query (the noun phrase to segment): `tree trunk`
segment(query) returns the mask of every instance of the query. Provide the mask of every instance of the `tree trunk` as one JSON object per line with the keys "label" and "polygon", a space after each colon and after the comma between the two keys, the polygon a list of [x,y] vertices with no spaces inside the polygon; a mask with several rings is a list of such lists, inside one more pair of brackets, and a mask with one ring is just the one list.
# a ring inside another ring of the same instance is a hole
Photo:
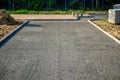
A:
{"label": "tree trunk", "polygon": [[91,3],[91,7],[94,8],[94,0],[92,0]]}
{"label": "tree trunk", "polygon": [[104,0],[102,0],[102,9],[104,9]]}
{"label": "tree trunk", "polygon": [[96,8],[99,8],[99,0],[96,0]]}
{"label": "tree trunk", "polygon": [[86,0],[83,0],[83,8],[86,8]]}

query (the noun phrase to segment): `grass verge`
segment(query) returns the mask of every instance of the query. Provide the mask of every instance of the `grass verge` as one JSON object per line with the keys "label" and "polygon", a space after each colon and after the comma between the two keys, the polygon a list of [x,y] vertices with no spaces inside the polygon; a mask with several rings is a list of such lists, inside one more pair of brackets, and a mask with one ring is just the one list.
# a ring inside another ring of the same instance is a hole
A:
{"label": "grass verge", "polygon": [[102,10],[98,11],[93,11],[81,9],[79,10],[70,10],[72,9],[68,10],[64,11],[66,10],[52,10],[48,11],[44,10],[39,11],[31,10],[7,10],[8,13],[13,14],[71,14],[73,12],[78,13],[76,12],[80,12],[90,14],[106,14],[108,12],[106,11],[100,11]]}

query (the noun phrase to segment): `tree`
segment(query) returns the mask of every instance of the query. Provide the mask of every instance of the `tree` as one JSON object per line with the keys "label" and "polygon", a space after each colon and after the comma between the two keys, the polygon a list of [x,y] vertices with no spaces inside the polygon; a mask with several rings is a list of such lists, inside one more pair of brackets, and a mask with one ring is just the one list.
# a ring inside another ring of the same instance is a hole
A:
{"label": "tree", "polygon": [[[0,8],[11,9],[16,9],[14,10],[19,9],[23,9],[34,10],[38,10],[47,8],[47,10],[54,9],[65,9],[63,10],[71,9],[75,9],[86,8],[90,8],[88,9],[92,8],[96,8],[99,9],[97,8],[105,9],[103,8],[107,9],[111,7],[112,5],[117,3],[118,5],[120,2],[119,0],[0,0]],[[105,4],[107,5],[104,5]]]}
{"label": "tree", "polygon": [[49,10],[50,10],[52,5],[57,1],[54,0],[47,0],[49,1],[48,5],[49,3]]}
{"label": "tree", "polygon": [[84,3],[86,3],[82,1],[84,0],[69,0],[68,5],[69,8],[72,9],[81,9],[79,8],[83,7],[83,3],[84,5],[85,7],[85,4]]}

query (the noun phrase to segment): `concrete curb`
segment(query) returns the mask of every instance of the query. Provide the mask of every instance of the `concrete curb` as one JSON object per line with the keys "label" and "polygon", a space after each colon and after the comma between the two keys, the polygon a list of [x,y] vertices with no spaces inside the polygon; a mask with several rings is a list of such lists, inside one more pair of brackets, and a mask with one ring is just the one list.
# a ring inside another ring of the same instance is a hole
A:
{"label": "concrete curb", "polygon": [[75,21],[79,19],[27,19],[25,20],[32,21]]}
{"label": "concrete curb", "polygon": [[83,17],[79,16],[78,17],[71,19],[27,19],[25,20],[32,21],[79,21],[81,17],[82,18],[89,18],[93,16],[81,16]]}
{"label": "concrete curb", "polygon": [[30,21],[25,21],[25,22],[12,31],[1,39],[0,40],[0,45],[4,42],[9,38],[9,36],[13,35],[16,31],[23,27],[23,26],[29,22]]}
{"label": "concrete curb", "polygon": [[87,21],[90,23],[98,29],[104,33],[111,38],[116,42],[119,44],[120,44],[120,40],[119,40],[110,34],[108,33],[97,25],[92,22],[92,20],[96,20],[94,19],[90,20]]}

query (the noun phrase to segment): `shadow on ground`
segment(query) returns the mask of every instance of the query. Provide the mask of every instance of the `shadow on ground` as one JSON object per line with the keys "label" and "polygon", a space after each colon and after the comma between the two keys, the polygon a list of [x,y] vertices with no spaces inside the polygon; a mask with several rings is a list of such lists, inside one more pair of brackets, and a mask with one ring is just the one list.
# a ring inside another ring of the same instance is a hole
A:
{"label": "shadow on ground", "polygon": [[15,31],[3,40],[0,42],[0,47],[4,46],[8,41],[12,38],[20,31],[24,28],[24,26],[28,24],[29,22],[28,23],[24,25]]}
{"label": "shadow on ground", "polygon": [[30,23],[25,26],[27,27],[42,27],[42,25],[34,24],[30,24]]}

